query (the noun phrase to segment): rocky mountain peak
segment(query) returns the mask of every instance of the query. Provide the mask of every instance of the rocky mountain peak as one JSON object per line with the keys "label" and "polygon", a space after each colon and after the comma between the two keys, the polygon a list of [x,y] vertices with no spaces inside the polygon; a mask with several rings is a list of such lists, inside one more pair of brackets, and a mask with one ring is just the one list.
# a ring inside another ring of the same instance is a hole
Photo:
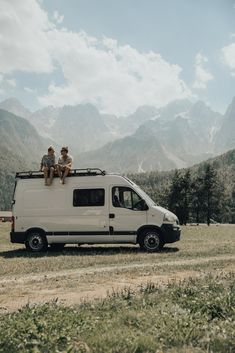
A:
{"label": "rocky mountain peak", "polygon": [[11,97],[5,100],[0,103],[0,108],[4,109],[5,110],[18,116],[22,117],[26,119],[29,119],[31,115],[31,113],[28,109],[23,106],[19,100],[13,97]]}
{"label": "rocky mountain peak", "polygon": [[212,111],[203,101],[199,100],[194,104],[192,106],[189,112],[189,113],[192,118],[196,118],[201,115],[211,113]]}

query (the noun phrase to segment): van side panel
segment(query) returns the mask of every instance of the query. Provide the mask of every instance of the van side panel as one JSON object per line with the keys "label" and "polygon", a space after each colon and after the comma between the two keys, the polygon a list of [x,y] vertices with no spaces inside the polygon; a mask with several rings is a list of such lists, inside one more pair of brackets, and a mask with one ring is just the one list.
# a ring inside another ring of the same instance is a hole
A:
{"label": "van side panel", "polygon": [[91,178],[88,178],[88,182],[83,178],[72,178],[67,181],[67,184],[63,185],[59,184],[59,180],[54,180],[52,186],[46,187],[42,185],[42,180],[19,180],[19,184],[16,193],[16,202],[14,206],[14,212],[16,216],[16,232],[25,232],[32,228],[40,228],[46,233],[48,244],[60,242],[67,243],[91,243],[112,242],[113,238],[110,236],[108,214],[108,189],[100,183],[92,183],[92,188],[101,188],[100,184],[105,191],[105,201],[104,206],[88,207],[73,207],[73,190],[81,188],[89,188],[90,184],[89,182]]}

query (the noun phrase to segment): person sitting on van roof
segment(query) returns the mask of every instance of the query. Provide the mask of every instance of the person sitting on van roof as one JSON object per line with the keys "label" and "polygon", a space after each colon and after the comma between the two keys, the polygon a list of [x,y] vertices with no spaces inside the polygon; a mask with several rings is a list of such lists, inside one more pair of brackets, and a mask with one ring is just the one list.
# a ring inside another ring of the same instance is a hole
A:
{"label": "person sitting on van roof", "polygon": [[63,184],[65,184],[65,179],[66,177],[69,173],[71,169],[72,165],[72,158],[69,154],[68,156],[68,147],[62,147],[61,151],[61,155],[58,160],[57,169],[58,174],[60,178],[60,182]]}
{"label": "person sitting on van roof", "polygon": [[[55,169],[55,152],[53,146],[49,146],[48,150],[48,154],[43,155],[41,162],[40,170],[44,172],[44,175],[45,185],[49,186],[52,182]],[[48,180],[48,176],[49,178],[49,183]]]}

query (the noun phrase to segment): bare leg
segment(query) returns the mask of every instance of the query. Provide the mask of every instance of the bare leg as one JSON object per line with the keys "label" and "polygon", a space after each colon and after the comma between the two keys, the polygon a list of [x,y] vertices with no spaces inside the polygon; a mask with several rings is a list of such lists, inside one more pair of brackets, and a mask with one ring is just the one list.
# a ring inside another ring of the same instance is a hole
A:
{"label": "bare leg", "polygon": [[57,165],[56,169],[57,167],[57,172],[60,178],[62,177],[62,174],[61,167],[62,166],[58,165]]}
{"label": "bare leg", "polygon": [[52,167],[50,167],[50,174],[49,185],[53,184],[52,183],[54,172],[54,168]]}
{"label": "bare leg", "polygon": [[65,169],[62,179],[62,184],[65,184],[65,179],[68,174],[70,170],[70,168],[66,166]]}
{"label": "bare leg", "polygon": [[44,173],[44,177],[45,185],[47,185],[48,171],[48,167],[44,167],[43,171]]}

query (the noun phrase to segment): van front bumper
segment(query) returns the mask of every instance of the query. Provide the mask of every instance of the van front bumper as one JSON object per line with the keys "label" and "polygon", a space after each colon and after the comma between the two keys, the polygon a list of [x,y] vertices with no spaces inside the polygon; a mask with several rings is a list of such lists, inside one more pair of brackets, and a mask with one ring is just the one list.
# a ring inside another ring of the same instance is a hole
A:
{"label": "van front bumper", "polygon": [[11,243],[19,243],[24,244],[25,242],[25,232],[10,232],[10,237]]}
{"label": "van front bumper", "polygon": [[170,224],[164,224],[161,226],[161,230],[164,243],[173,243],[180,240],[181,230],[181,229],[178,225]]}

